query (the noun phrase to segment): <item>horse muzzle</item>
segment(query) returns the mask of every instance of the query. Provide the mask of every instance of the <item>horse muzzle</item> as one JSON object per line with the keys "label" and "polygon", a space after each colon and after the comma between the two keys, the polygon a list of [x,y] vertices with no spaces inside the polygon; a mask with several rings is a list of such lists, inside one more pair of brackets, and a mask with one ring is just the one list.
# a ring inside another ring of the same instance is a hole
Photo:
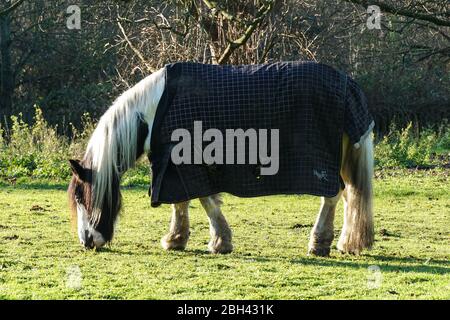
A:
{"label": "horse muzzle", "polygon": [[83,234],[82,233],[82,237],[80,233],[80,242],[84,247],[86,249],[92,249],[96,248],[98,249],[104,246],[106,242],[103,238],[101,234],[95,231],[94,230],[92,234],[89,230],[85,230]]}

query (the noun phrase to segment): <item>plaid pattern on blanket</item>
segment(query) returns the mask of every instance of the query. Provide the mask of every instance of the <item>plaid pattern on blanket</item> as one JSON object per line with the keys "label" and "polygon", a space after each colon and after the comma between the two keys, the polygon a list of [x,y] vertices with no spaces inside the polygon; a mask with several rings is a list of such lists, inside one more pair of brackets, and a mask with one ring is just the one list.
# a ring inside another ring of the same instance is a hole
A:
{"label": "plaid pattern on blanket", "polygon": [[[164,203],[175,203],[223,192],[242,197],[248,197],[279,194],[307,194],[330,197],[336,195],[343,183],[340,174],[342,134],[347,133],[352,143],[358,148],[360,140],[373,128],[373,121],[367,109],[366,99],[360,88],[350,77],[328,66],[312,62],[289,62],[257,65],[223,66],[184,62],[166,65],[166,87],[158,106],[154,125],[152,130],[150,159],[152,163],[152,175],[151,197],[152,207]],[[177,142],[171,141],[172,132],[179,128],[187,129],[193,137],[194,121],[202,121],[203,129],[215,128],[220,130],[225,138],[225,129],[279,129],[279,172],[274,175],[260,175],[260,164],[232,165],[181,164],[176,166],[171,160],[170,152]]]}

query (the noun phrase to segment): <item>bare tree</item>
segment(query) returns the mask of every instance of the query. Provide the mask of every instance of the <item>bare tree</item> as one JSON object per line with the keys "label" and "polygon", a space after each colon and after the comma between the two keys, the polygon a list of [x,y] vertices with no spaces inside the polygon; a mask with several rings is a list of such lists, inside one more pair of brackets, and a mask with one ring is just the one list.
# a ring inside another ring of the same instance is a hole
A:
{"label": "bare tree", "polygon": [[11,32],[11,15],[23,2],[23,0],[19,0],[13,3],[6,0],[2,0],[1,4],[3,9],[0,9],[0,57],[1,61],[0,68],[0,119],[9,118],[12,110],[12,99],[15,86],[15,78],[11,56],[11,43],[12,39]]}
{"label": "bare tree", "polygon": [[[0,0],[0,112],[4,115],[22,111],[26,114],[34,104],[39,104],[51,122],[77,122],[85,110],[98,117],[116,96],[149,74],[168,63],[179,61],[228,64],[250,64],[292,60],[313,60],[329,64],[352,74],[363,86],[369,98],[371,110],[380,117],[378,123],[388,123],[393,117],[427,119],[433,114],[437,120],[448,116],[450,99],[448,95],[450,63],[449,4],[448,0],[378,0],[374,1],[352,0],[155,0],[104,1],[73,0],[82,10],[82,30],[67,30],[66,25],[67,0],[46,1]],[[368,30],[366,23],[368,18],[367,9],[368,4],[378,4],[383,14],[380,29]]]}

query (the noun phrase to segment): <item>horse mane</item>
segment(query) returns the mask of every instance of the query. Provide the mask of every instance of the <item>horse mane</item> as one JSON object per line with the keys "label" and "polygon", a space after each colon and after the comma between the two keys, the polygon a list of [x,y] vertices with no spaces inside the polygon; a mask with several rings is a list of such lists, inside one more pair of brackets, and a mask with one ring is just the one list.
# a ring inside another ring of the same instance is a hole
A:
{"label": "horse mane", "polygon": [[90,164],[93,173],[92,190],[92,209],[91,222],[95,225],[99,222],[102,208],[106,200],[109,208],[114,208],[113,201],[120,201],[112,198],[113,188],[119,188],[120,178],[124,172],[135,165],[137,156],[137,138],[139,121],[144,121],[151,127],[157,105],[164,89],[165,81],[164,67],[144,79],[118,97],[112,105],[100,119],[89,141],[83,161]]}

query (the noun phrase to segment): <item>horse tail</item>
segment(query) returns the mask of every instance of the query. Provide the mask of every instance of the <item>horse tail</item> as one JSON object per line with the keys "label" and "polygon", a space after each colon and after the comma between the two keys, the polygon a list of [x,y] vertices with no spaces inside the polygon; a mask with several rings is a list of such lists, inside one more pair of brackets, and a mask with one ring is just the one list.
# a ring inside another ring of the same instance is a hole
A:
{"label": "horse tail", "polygon": [[371,134],[368,134],[360,144],[360,148],[355,148],[349,141],[348,137],[344,134],[343,151],[343,159],[341,171],[341,175],[345,183],[344,198],[345,202],[344,223],[340,238],[337,247],[340,251],[347,253],[359,254],[365,248],[369,249],[373,246],[374,238],[373,207],[373,189],[372,185],[373,171],[373,139]]}

